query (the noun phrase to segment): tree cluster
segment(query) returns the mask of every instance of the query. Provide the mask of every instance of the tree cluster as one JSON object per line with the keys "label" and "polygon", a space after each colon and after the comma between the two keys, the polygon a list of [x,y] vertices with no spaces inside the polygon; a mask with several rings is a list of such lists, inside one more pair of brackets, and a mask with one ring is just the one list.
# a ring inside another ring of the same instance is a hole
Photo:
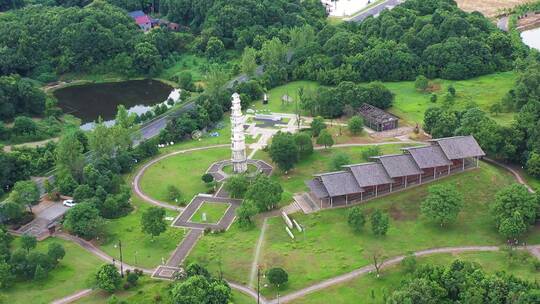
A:
{"label": "tree cluster", "polygon": [[205,268],[197,264],[193,263],[186,267],[185,278],[184,278],[173,283],[170,292],[173,303],[178,304],[189,304],[193,303],[208,304],[228,304],[232,296],[231,293],[231,289],[226,281],[220,278],[216,278],[209,273]]}
{"label": "tree cluster", "polygon": [[446,266],[426,265],[418,268],[409,279],[403,281],[398,289],[394,291],[386,301],[387,304],[409,303],[425,304],[430,303],[512,303],[521,304],[538,302],[540,291],[540,286],[536,283],[528,282],[502,272],[494,274],[487,274],[478,264],[457,260]]}
{"label": "tree cluster", "polygon": [[296,163],[301,159],[305,158],[312,154],[313,150],[313,144],[309,135],[304,132],[302,132],[295,134],[279,132],[273,137],[269,150],[270,158],[271,156],[273,162],[277,164],[280,169],[285,172],[293,168]]}
{"label": "tree cluster", "polygon": [[45,252],[35,249],[37,242],[35,238],[27,235],[21,236],[21,248],[10,251],[10,245],[14,238],[2,227],[0,227],[0,289],[9,288],[16,280],[27,281],[40,281],[45,279],[50,271],[54,269],[64,257],[65,253],[63,246],[57,243],[50,243]]}

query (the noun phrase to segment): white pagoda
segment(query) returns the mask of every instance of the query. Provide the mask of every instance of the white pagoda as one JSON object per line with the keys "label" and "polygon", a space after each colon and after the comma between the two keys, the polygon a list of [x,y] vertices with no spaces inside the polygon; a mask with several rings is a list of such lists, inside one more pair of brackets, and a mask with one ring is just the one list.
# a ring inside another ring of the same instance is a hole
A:
{"label": "white pagoda", "polygon": [[231,159],[234,173],[243,173],[247,171],[247,162],[245,141],[244,128],[244,117],[241,110],[241,102],[240,97],[238,93],[234,93],[232,96],[231,117],[231,143],[232,157]]}

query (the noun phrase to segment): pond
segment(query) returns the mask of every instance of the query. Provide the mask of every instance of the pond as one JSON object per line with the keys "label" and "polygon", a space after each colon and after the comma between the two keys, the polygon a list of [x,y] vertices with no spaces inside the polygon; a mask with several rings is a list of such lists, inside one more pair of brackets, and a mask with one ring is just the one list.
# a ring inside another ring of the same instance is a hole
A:
{"label": "pond", "polygon": [[533,29],[522,32],[521,35],[523,42],[529,46],[529,47],[534,48],[538,50],[540,50],[540,28],[535,28],[537,29]]}
{"label": "pond", "polygon": [[118,105],[122,104],[132,113],[141,114],[150,110],[151,106],[165,101],[173,89],[172,87],[160,81],[149,79],[143,80],[133,80],[117,82],[90,84],[72,86],[56,90],[53,94],[58,100],[58,105],[65,113],[74,115],[82,120],[83,124],[95,121],[101,116],[104,121],[108,121],[114,119]]}

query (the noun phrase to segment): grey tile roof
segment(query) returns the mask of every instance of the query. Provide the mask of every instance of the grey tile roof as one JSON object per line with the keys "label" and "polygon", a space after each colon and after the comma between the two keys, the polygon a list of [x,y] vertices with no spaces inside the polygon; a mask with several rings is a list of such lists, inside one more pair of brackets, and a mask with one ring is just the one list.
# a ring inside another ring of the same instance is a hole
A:
{"label": "grey tile roof", "polygon": [[466,158],[473,157],[480,157],[486,155],[477,142],[474,137],[469,135],[470,136],[459,136],[446,138],[436,139],[432,140],[432,142],[437,143],[441,148],[445,154],[450,160]]}
{"label": "grey tile roof", "polygon": [[451,164],[451,162],[446,156],[440,147],[436,145],[430,145],[432,146],[419,147],[403,148],[403,150],[408,151],[420,169],[431,168],[441,166],[446,166]]}
{"label": "grey tile roof", "polygon": [[366,163],[362,164],[344,166],[349,169],[352,173],[357,182],[360,187],[364,187],[384,184],[393,183],[393,181],[388,175],[386,171],[382,165],[378,163]]}
{"label": "grey tile roof", "polygon": [[311,191],[316,197],[320,199],[329,197],[329,195],[327,191],[324,186],[319,179],[311,179],[313,180],[306,181],[305,184],[309,187]]}
{"label": "grey tile roof", "polygon": [[364,192],[364,190],[357,183],[353,175],[350,172],[340,171],[338,172],[334,172],[317,175],[320,179],[331,197],[343,195]]}
{"label": "grey tile roof", "polygon": [[414,160],[411,155],[405,154],[400,154],[396,155],[387,155],[375,157],[382,165],[388,174],[392,178],[401,177],[413,175],[417,175],[422,174],[422,172]]}

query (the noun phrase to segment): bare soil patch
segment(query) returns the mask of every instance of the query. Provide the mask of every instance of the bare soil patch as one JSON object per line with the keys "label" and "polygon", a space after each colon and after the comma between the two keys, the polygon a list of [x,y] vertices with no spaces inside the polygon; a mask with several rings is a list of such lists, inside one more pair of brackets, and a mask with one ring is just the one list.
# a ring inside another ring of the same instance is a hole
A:
{"label": "bare soil patch", "polygon": [[494,17],[504,13],[504,11],[512,8],[518,5],[533,2],[532,0],[456,0],[459,7],[463,10],[467,12],[471,12],[476,11],[480,12],[487,17]]}

